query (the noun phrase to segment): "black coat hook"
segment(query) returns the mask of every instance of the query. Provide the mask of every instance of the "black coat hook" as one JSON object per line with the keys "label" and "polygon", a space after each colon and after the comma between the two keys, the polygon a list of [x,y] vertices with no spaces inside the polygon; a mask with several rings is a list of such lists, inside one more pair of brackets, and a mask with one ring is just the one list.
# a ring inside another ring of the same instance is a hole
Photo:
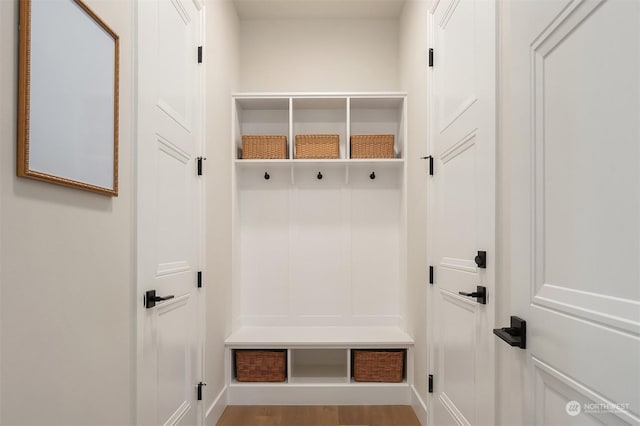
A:
{"label": "black coat hook", "polygon": [[319,180],[323,179],[323,176],[321,172],[318,172],[317,177],[318,181]]}
{"label": "black coat hook", "polygon": [[374,180],[376,178],[375,171],[373,171],[369,176],[371,180]]}
{"label": "black coat hook", "polygon": [[269,180],[270,178],[270,174],[267,172],[264,173],[264,178],[265,180]]}

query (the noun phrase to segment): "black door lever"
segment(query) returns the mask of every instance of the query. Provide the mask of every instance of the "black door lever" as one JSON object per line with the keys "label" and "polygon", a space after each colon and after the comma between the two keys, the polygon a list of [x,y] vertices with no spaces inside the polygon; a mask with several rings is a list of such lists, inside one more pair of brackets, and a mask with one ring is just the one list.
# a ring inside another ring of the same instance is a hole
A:
{"label": "black door lever", "polygon": [[526,349],[526,321],[516,316],[511,316],[510,321],[510,327],[505,327],[498,329],[493,329],[493,333],[511,346],[516,346],[523,349]]}
{"label": "black door lever", "polygon": [[472,293],[460,292],[458,294],[462,295],[476,298],[478,303],[482,304],[486,304],[486,300],[487,296],[486,287],[482,286],[477,286],[477,291]]}
{"label": "black door lever", "polygon": [[156,306],[156,302],[168,300],[174,298],[174,295],[169,295],[164,297],[156,296],[156,291],[154,290],[149,290],[145,292],[144,304],[147,309],[148,309],[152,308]]}

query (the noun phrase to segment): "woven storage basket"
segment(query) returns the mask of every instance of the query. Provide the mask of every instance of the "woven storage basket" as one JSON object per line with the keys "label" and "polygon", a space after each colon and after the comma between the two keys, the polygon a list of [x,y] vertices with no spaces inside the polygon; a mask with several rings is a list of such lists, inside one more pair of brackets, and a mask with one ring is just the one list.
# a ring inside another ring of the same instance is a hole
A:
{"label": "woven storage basket", "polygon": [[303,134],[295,136],[295,158],[300,159],[334,159],[339,158],[339,135],[335,134]]}
{"label": "woven storage basket", "polygon": [[358,382],[401,382],[403,378],[404,362],[404,350],[379,351],[359,350],[354,350],[354,380]]}
{"label": "woven storage basket", "polygon": [[351,135],[351,158],[394,158],[394,135],[390,134],[372,134],[368,135]]}
{"label": "woven storage basket", "polygon": [[281,382],[285,381],[286,375],[286,351],[282,350],[235,350],[235,355],[236,377],[239,382]]}
{"label": "woven storage basket", "polygon": [[287,159],[287,140],[286,136],[276,135],[242,135],[242,159]]}

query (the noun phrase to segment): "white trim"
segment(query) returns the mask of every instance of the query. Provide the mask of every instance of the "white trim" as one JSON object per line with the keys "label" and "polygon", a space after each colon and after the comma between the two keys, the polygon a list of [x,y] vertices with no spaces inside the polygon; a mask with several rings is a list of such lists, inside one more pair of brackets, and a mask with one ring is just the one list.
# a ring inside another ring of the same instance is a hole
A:
{"label": "white trim", "polygon": [[387,97],[394,98],[406,97],[408,92],[245,92],[238,92],[236,93],[232,93],[232,98],[242,99],[243,98],[287,98],[291,97],[300,98],[306,97],[315,98],[381,98]]}
{"label": "white trim", "polygon": [[574,316],[607,328],[629,334],[630,338],[640,333],[640,302],[628,299],[590,292],[545,283],[540,286],[532,301],[534,305],[539,305],[566,315]]}
{"label": "white trim", "polygon": [[[207,297],[206,286],[196,289],[197,301],[198,333],[196,338],[199,349],[199,363],[197,367],[200,373],[200,379],[206,383],[207,379],[207,372],[206,368],[207,360],[206,346],[207,326]],[[200,155],[206,159],[207,155],[206,130],[207,97],[206,84],[206,63],[204,59],[198,66],[198,87],[200,95],[199,104],[199,111],[200,115],[197,121],[196,131],[198,132]],[[198,220],[201,229],[207,230],[207,178],[199,180],[198,189],[199,215]],[[199,0],[192,0],[198,12],[199,26],[198,45],[202,47],[203,53],[206,57],[206,6]],[[196,270],[201,272],[206,280],[207,274],[206,247],[205,232],[201,232],[198,241],[198,264]],[[206,397],[198,409],[198,426],[206,424],[210,410],[205,411]],[[218,415],[219,417],[226,406],[226,396],[224,397],[225,405]],[[218,395],[212,406],[216,404],[220,395]],[[227,388],[223,388],[222,393]]]}
{"label": "white trim", "polygon": [[228,405],[227,400],[228,399],[227,392],[227,386],[224,386],[223,388],[206,411],[205,417],[204,424],[210,426],[215,426],[219,420],[227,406]]}
{"label": "white trim", "polygon": [[227,404],[232,405],[411,405],[411,388],[405,383],[377,384],[359,384],[355,383],[322,385],[298,384],[243,384],[230,385],[227,389]]}
{"label": "white trim", "polygon": [[204,5],[202,1],[203,0],[192,0],[194,4],[198,11],[202,11],[204,9]]}
{"label": "white trim", "polygon": [[230,347],[240,347],[264,345],[287,346],[307,346],[311,345],[355,347],[368,346],[383,347],[396,346],[401,348],[412,346],[414,341],[406,332],[398,327],[351,327],[341,326],[319,327],[302,327],[287,326],[283,327],[244,327],[240,328],[225,340],[225,344]]}
{"label": "white trim", "polygon": [[[435,232],[433,216],[436,212],[435,208],[434,181],[428,178],[426,191],[427,201],[427,211],[425,240],[427,265],[434,266],[434,271],[439,262],[435,254],[435,247],[433,239],[429,236]],[[428,285],[426,296],[427,322],[426,335],[427,371],[428,375],[436,370],[434,359],[435,346],[434,313],[435,304],[433,299],[437,295],[432,285]],[[432,95],[434,84],[433,67],[426,67],[427,79],[427,114],[425,118],[427,122],[427,155],[436,156],[435,135],[435,114],[435,103]],[[434,33],[435,18],[433,14],[441,0],[435,0],[427,12],[427,48],[434,48],[434,57],[436,48]],[[419,413],[414,404],[414,411],[423,425],[432,424],[431,412],[429,402],[421,401],[425,406],[426,417]]]}
{"label": "white trim", "polygon": [[[132,196],[132,224],[133,228],[132,237],[132,273],[133,277],[132,300],[139,301],[139,296],[142,292],[139,277],[139,221],[139,192],[140,170],[139,163],[140,149],[138,144],[140,128],[139,121],[139,73],[140,63],[138,54],[140,39],[139,21],[140,15],[139,0],[131,1],[131,85],[131,105],[132,109],[131,116],[131,174]],[[133,330],[131,342],[132,346],[132,377],[130,386],[135,400],[132,404],[131,424],[140,424],[142,419],[141,408],[143,404],[141,385],[142,381],[141,363],[142,355],[142,343],[140,337],[142,333],[142,322],[143,314],[138,303],[131,303],[132,308],[132,326]]]}
{"label": "white trim", "polygon": [[417,390],[415,386],[411,386],[412,391],[411,400],[411,405],[414,412],[418,418],[420,422],[420,424],[424,426],[428,425],[428,411],[426,402],[422,399]]}

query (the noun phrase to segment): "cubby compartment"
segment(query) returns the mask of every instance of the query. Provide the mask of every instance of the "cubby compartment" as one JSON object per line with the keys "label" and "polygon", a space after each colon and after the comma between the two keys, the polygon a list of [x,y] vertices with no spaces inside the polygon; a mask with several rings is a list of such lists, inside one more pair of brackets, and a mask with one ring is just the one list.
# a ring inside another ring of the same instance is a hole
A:
{"label": "cubby compartment", "polygon": [[[346,158],[347,122],[347,99],[344,97],[336,98],[293,98],[292,106],[293,110],[292,118],[293,122],[293,137],[295,141],[296,135],[315,134],[336,134],[339,138],[339,154],[338,158]],[[294,147],[294,158],[296,157]]]}
{"label": "cubby compartment", "polygon": [[335,349],[315,348],[313,349],[294,349],[290,350],[290,358],[291,366],[290,383],[346,383],[349,381],[348,362],[348,349]]}
{"label": "cubby compartment", "polygon": [[[394,135],[394,158],[403,158],[404,134],[404,99],[395,97],[388,97],[372,98],[370,97],[362,98],[355,97],[350,99],[349,121],[350,135],[389,134]],[[349,143],[349,154],[351,148]]]}
{"label": "cubby compartment", "polygon": [[287,140],[289,157],[291,152],[290,117],[290,98],[285,97],[283,98],[243,98],[235,99],[235,134],[234,138],[235,154],[235,158],[241,159],[242,139],[242,135],[270,135],[285,136]]}

